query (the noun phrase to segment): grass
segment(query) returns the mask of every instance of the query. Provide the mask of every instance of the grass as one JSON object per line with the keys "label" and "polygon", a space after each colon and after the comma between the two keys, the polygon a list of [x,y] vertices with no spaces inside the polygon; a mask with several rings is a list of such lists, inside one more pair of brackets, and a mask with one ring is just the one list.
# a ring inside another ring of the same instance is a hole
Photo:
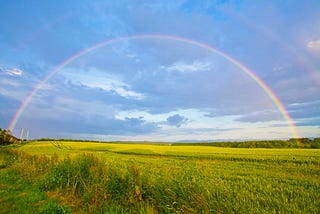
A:
{"label": "grass", "polygon": [[138,144],[128,144],[81,142],[68,142],[44,141],[42,142],[33,142],[20,146],[8,146],[0,148],[0,210],[5,213],[19,213],[23,211],[29,213],[176,213],[320,213],[320,150],[312,149],[255,149],[223,148],[200,146],[181,146]]}

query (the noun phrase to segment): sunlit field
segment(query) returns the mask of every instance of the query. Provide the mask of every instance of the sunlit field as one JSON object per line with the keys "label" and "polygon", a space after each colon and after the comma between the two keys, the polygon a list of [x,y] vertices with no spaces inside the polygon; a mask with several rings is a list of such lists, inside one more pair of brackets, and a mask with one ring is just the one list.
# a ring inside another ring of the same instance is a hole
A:
{"label": "sunlit field", "polygon": [[255,149],[223,148],[204,146],[177,146],[165,144],[141,144],[43,141],[27,143],[21,146],[13,146],[1,147],[0,166],[0,208],[1,212],[56,213],[233,213],[319,213],[320,201],[320,150],[314,149]]}

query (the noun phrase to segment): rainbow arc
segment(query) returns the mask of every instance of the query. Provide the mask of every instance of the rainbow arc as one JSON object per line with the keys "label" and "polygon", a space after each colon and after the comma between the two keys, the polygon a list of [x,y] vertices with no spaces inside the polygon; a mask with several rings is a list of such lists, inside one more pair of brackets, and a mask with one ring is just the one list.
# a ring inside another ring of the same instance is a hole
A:
{"label": "rainbow arc", "polygon": [[169,35],[151,34],[141,34],[135,35],[121,37],[113,39],[106,40],[96,44],[81,51],[75,54],[64,61],[58,65],[43,78],[34,88],[24,100],[12,119],[8,127],[9,130],[13,130],[15,127],[21,116],[33,97],[49,79],[57,73],[63,68],[75,60],[82,56],[102,47],[113,44],[123,41],[128,40],[156,39],[163,40],[167,40],[179,42],[182,42],[199,47],[218,55],[222,57],[237,67],[243,72],[256,82],[259,86],[266,94],[271,100],[279,111],[288,125],[291,131],[294,138],[299,138],[299,135],[297,131],[293,121],[291,117],[286,109],[283,104],[277,96],[265,82],[251,70],[246,66],[234,58],[220,50],[214,47],[204,43],[187,38],[176,36]]}

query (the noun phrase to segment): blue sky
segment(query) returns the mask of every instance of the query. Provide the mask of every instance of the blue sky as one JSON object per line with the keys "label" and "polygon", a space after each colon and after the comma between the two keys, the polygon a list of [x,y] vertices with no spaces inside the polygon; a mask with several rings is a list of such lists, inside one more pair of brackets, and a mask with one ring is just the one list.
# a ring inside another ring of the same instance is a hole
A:
{"label": "blue sky", "polygon": [[277,106],[257,82],[231,61],[205,47],[215,48],[247,67],[269,87],[279,99],[293,120],[300,137],[320,137],[320,2],[316,0],[301,1],[297,0],[277,1],[229,0],[125,1],[99,1],[95,0],[55,1],[12,0],[0,1],[0,127],[7,128],[25,99],[42,80],[58,66],[76,54],[103,42],[107,43],[72,60],[60,69],[47,81],[36,92],[18,119],[13,131],[18,136],[21,128],[29,129],[30,138],[50,137],[55,138],[75,138],[101,140],[130,140],[163,141],[241,139],[285,139],[293,137],[292,131]]}

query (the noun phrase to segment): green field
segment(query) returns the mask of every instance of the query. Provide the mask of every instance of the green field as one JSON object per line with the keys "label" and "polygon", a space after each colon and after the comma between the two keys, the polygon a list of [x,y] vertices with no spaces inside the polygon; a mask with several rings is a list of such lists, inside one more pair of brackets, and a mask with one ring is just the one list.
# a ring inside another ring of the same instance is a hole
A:
{"label": "green field", "polygon": [[0,212],[7,213],[183,213],[320,213],[320,149],[270,149],[228,148],[205,146],[172,146],[165,144],[141,144],[43,141],[27,143],[23,145],[7,146],[0,147]]}

